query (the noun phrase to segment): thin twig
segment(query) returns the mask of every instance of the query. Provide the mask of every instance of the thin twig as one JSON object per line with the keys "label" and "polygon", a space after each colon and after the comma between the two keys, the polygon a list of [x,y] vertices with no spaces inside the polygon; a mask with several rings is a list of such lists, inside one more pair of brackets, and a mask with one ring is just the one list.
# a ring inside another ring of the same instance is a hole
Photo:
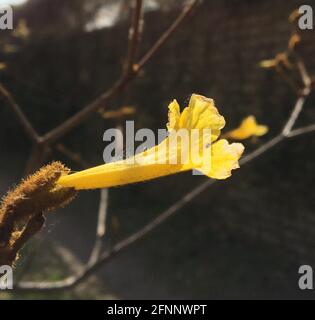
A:
{"label": "thin twig", "polygon": [[11,108],[15,114],[19,121],[23,127],[26,133],[33,142],[38,143],[42,140],[41,139],[24,113],[7,88],[5,88],[3,84],[0,84],[0,93],[5,99],[7,103]]}
{"label": "thin twig", "polygon": [[289,119],[284,127],[282,131],[282,133],[284,136],[288,136],[288,135],[291,131],[299,115],[303,108],[305,101],[305,96],[302,96],[298,98],[296,103],[295,106],[292,111]]}
{"label": "thin twig", "polygon": [[[98,216],[96,232],[96,237],[95,241],[89,260],[87,264],[89,266],[93,266],[98,260],[102,251],[102,246],[106,233],[107,220],[108,210],[108,196],[109,192],[108,189],[101,189]],[[123,141],[116,137],[116,151],[117,149],[119,154],[123,149]],[[121,131],[122,129],[120,124],[116,124],[116,129]]]}
{"label": "thin twig", "polygon": [[132,70],[136,59],[138,48],[140,42],[143,24],[142,13],[142,4],[143,6],[142,0],[134,0],[132,4],[133,8],[132,20],[128,35],[129,39],[128,52],[126,61],[125,70],[126,73],[130,73]]}
{"label": "thin twig", "polygon": [[290,137],[288,138],[299,136],[299,135],[309,133],[315,131],[315,124],[313,124],[311,125],[295,129],[290,132],[287,137]]}
{"label": "thin twig", "polygon": [[87,265],[94,265],[94,264],[99,258],[101,253],[103,241],[104,238],[106,233],[106,229],[108,202],[108,189],[101,189],[100,196],[100,201],[99,205],[98,218],[96,232],[96,239]]}
{"label": "thin twig", "polygon": [[[297,64],[298,69],[300,73],[301,78],[303,82],[305,89],[307,89],[311,88],[312,82],[311,78],[308,73],[305,66],[304,62],[299,58],[296,59],[298,59]],[[306,94],[308,94],[307,92]]]}
{"label": "thin twig", "polygon": [[311,80],[307,72],[303,62],[300,60],[298,60],[297,63],[298,68],[304,87],[299,96],[297,100],[289,118],[282,131],[283,136],[288,136],[290,133],[299,115],[302,110],[305,103],[306,98],[308,97],[311,91]]}

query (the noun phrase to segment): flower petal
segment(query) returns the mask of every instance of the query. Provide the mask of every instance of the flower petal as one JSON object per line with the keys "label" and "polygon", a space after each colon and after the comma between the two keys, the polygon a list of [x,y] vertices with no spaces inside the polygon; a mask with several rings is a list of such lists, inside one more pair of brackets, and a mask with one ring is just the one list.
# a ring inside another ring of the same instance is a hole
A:
{"label": "flower petal", "polygon": [[169,104],[168,108],[169,108],[168,116],[168,120],[167,127],[168,131],[170,131],[173,129],[178,129],[178,124],[180,116],[180,107],[176,99],[175,99]]}
{"label": "flower petal", "polygon": [[222,139],[212,144],[211,161],[211,165],[210,172],[206,175],[215,179],[225,179],[231,176],[231,171],[240,167],[238,162],[244,150],[244,146],[240,143],[235,143],[229,144],[227,140]]}
{"label": "flower petal", "polygon": [[212,142],[216,140],[220,134],[221,130],[225,125],[225,121],[224,117],[220,115],[214,104],[213,100],[197,94],[192,94],[188,107],[185,108],[180,116],[179,123],[179,128],[196,129],[211,129],[211,140]]}
{"label": "flower petal", "polygon": [[255,135],[257,136],[261,136],[267,133],[269,129],[268,128],[267,126],[262,125],[258,125],[256,131]]}

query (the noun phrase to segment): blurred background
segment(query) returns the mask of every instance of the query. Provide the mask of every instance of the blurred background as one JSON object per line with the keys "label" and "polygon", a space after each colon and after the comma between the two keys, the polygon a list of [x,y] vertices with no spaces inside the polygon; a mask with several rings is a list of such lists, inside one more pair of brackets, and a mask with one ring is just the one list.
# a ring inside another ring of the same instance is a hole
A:
{"label": "blurred background", "polygon": [[[315,135],[311,133],[282,143],[256,160],[235,171],[231,179],[214,184],[162,225],[136,244],[104,265],[86,281],[73,289],[56,293],[23,293],[1,294],[0,298],[140,299],[289,298],[315,298],[314,291],[302,292],[298,287],[298,269],[301,264],[315,265],[315,208],[314,187]],[[137,112],[127,117],[134,120],[137,128],[162,129],[166,123],[168,103],[175,97],[184,106],[188,101],[191,93],[195,92],[213,98],[227,123],[227,130],[236,127],[243,118],[251,114],[270,128],[267,135],[244,143],[248,150],[258,147],[280,131],[295,102],[295,94],[274,71],[261,69],[258,62],[285,50],[293,27],[288,21],[289,14],[307,1],[267,0],[262,1],[204,0],[150,61],[131,84],[106,106],[106,111],[132,105]],[[0,80],[10,91],[38,131],[43,134],[55,127],[102,93],[119,77],[126,55],[131,1],[123,0],[1,0],[0,4],[14,4],[14,24],[20,32],[0,31],[0,60],[5,66],[0,72]],[[70,206],[49,216],[44,229],[23,251],[15,272],[23,274],[23,280],[58,280],[73,272],[87,260],[94,241],[99,198],[99,191],[82,192]],[[109,190],[109,231],[104,244],[105,248],[138,229],[205,179],[188,173]],[[0,191],[2,195],[22,178],[32,145],[8,106],[0,99]],[[83,124],[62,138],[62,142],[92,165],[101,164],[105,144],[102,140],[104,131],[115,126],[115,121],[96,113]],[[186,2],[181,0],[144,0],[144,29],[138,56],[143,54],[175,19]],[[298,49],[311,75],[315,75],[315,30],[301,31],[302,41]],[[312,93],[296,126],[315,123],[315,97]],[[76,171],[81,168],[57,151],[50,155],[48,160],[60,160]]]}

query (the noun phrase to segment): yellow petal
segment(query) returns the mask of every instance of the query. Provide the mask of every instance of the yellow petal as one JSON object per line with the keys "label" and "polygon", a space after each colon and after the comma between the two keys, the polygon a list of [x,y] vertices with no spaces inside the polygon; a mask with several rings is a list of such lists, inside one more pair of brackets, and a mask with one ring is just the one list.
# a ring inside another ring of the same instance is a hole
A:
{"label": "yellow petal", "polygon": [[229,144],[227,140],[221,139],[212,145],[211,160],[211,167],[209,173],[207,174],[210,178],[219,179],[225,179],[231,176],[231,171],[240,167],[238,161],[242,154],[244,150],[244,146],[240,143],[235,143]]}
{"label": "yellow petal", "polygon": [[168,131],[170,131],[173,129],[177,130],[180,116],[180,107],[177,101],[175,99],[169,104],[168,108],[169,108],[168,116],[168,120],[167,127]]}
{"label": "yellow petal", "polygon": [[256,129],[255,135],[258,136],[260,136],[265,135],[268,131],[269,130],[267,126],[263,125],[258,125]]}
{"label": "yellow petal", "polygon": [[224,117],[220,115],[217,109],[214,104],[213,100],[197,94],[193,94],[190,99],[188,107],[185,108],[180,116],[179,123],[179,128],[196,129],[211,129],[211,140],[212,142],[216,140],[220,134],[221,130],[225,125],[225,121]]}

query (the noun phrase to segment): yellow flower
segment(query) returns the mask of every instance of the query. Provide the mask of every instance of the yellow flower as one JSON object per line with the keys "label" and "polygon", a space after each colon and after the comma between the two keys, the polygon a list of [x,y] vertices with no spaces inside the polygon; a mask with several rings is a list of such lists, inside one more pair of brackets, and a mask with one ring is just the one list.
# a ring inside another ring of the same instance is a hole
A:
{"label": "yellow flower", "polygon": [[[218,112],[212,100],[196,94],[192,94],[189,104],[181,113],[180,108],[176,100],[170,103],[169,108],[168,122],[167,127],[170,134],[161,143],[147,150],[127,159],[109,163],[102,165],[69,175],[64,175],[59,179],[58,184],[77,189],[89,189],[110,187],[142,181],[160,177],[185,171],[195,169],[203,173],[212,178],[219,179],[225,179],[231,175],[231,170],[238,168],[238,161],[244,149],[243,145],[239,143],[234,143],[230,144],[225,140],[217,140],[221,131],[225,124],[225,120]],[[181,131],[188,132],[191,148],[187,147],[187,140],[182,140],[178,143]],[[186,152],[188,148],[188,158]]]}
{"label": "yellow flower", "polygon": [[268,127],[264,125],[258,125],[254,116],[248,116],[248,117],[244,119],[241,123],[239,127],[224,134],[225,137],[230,138],[237,140],[243,140],[248,138],[252,136],[261,136],[267,133],[268,131]]}

